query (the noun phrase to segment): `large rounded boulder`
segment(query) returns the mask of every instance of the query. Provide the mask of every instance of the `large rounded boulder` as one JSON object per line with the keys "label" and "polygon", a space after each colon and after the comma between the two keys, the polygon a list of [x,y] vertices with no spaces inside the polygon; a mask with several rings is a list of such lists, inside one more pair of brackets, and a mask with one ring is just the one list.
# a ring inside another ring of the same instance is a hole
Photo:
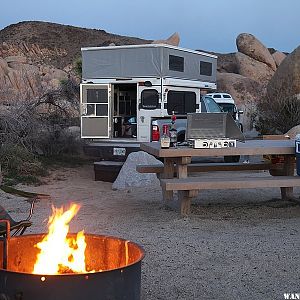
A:
{"label": "large rounded boulder", "polygon": [[176,46],[178,46],[180,42],[180,37],[178,33],[176,32],[168,38],[164,40],[155,40],[151,43],[154,44],[166,44]]}
{"label": "large rounded boulder", "polygon": [[242,53],[238,52],[235,54],[236,58],[238,73],[243,76],[247,77],[256,81],[260,83],[265,86],[266,86],[274,74],[274,70],[266,64],[256,60]]}
{"label": "large rounded boulder", "polygon": [[276,64],[277,68],[279,66],[286,57],[286,54],[283,53],[279,51],[275,51],[272,55]]}
{"label": "large rounded boulder", "polygon": [[268,95],[272,97],[274,95],[279,93],[282,95],[291,96],[300,94],[300,45],[282,61],[277,70],[269,82],[267,87],[267,91]]}
{"label": "large rounded boulder", "polygon": [[254,35],[246,33],[241,33],[243,34],[239,34],[236,40],[236,43],[238,51],[249,56],[254,59],[261,62],[266,64],[275,71],[276,69],[276,64],[270,52]]}

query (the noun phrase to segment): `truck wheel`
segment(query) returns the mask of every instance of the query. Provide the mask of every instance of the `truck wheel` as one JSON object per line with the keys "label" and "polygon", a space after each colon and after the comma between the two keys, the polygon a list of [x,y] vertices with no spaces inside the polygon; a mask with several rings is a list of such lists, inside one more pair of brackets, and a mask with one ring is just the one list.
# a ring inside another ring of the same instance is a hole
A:
{"label": "truck wheel", "polygon": [[224,162],[227,163],[235,163],[239,162],[240,158],[240,155],[235,155],[237,156],[224,156]]}

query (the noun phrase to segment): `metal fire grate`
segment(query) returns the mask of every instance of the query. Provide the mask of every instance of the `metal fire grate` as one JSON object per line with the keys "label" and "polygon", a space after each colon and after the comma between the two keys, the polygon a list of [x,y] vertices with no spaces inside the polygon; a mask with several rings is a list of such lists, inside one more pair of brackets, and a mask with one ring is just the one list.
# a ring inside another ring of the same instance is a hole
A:
{"label": "metal fire grate", "polygon": [[227,113],[192,113],[187,115],[187,123],[186,140],[203,139],[235,139],[244,142],[245,138],[239,127],[233,119],[231,115]]}
{"label": "metal fire grate", "polygon": [[[90,273],[71,273],[56,275],[31,274],[39,251],[35,245],[42,240],[45,234],[31,234],[8,238],[0,241],[0,299],[45,300],[61,299],[66,300],[96,299],[135,300],[140,300],[141,276],[141,262],[144,257],[144,250],[138,245],[129,241],[114,237],[89,234],[85,234],[85,239],[87,244],[85,252],[87,269],[97,271]],[[76,234],[69,234],[68,238],[76,236]]]}

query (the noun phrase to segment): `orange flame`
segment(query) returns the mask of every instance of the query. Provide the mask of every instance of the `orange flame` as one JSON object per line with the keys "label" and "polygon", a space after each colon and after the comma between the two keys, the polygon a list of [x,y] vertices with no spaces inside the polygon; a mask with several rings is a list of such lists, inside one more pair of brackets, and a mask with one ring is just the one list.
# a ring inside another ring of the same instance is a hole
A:
{"label": "orange flame", "polygon": [[48,222],[48,233],[41,242],[37,243],[35,246],[40,249],[40,253],[37,255],[37,259],[34,267],[33,274],[46,274],[50,275],[68,273],[87,273],[85,262],[85,253],[86,245],[84,231],[78,232],[76,238],[66,238],[69,231],[69,223],[79,210],[80,206],[76,204],[72,204],[68,210],[64,211],[62,207],[58,208],[52,207],[53,212]]}

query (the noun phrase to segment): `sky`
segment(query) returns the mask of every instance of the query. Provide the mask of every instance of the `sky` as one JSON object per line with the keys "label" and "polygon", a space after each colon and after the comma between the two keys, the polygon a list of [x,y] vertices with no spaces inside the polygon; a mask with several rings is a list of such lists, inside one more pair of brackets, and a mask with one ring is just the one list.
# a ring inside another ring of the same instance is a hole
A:
{"label": "sky", "polygon": [[283,52],[290,52],[300,45],[300,0],[179,0],[104,0],[17,0],[13,1],[1,0],[0,29],[12,24],[24,21],[44,21],[87,28],[101,29],[111,33],[128,36],[132,36],[150,40],[165,39],[175,32],[179,32],[181,48],[198,49],[222,53],[236,52],[236,37],[241,33],[251,33],[267,47],[271,47]]}

